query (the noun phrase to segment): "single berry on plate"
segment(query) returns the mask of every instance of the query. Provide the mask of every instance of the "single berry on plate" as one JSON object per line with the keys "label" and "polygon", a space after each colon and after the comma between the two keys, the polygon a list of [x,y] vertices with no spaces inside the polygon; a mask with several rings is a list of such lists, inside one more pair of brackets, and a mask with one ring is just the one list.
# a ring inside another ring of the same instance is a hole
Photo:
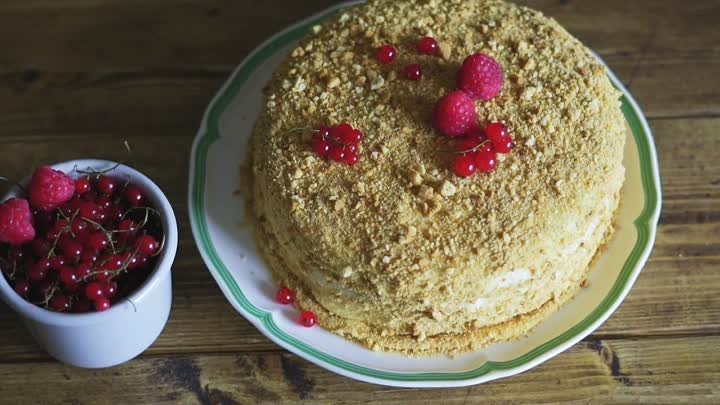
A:
{"label": "single berry on plate", "polygon": [[486,134],[493,144],[503,142],[505,138],[509,135],[507,130],[504,124],[498,122],[494,122],[487,125],[485,129]]}
{"label": "single berry on plate", "polygon": [[108,245],[108,240],[107,236],[104,232],[98,231],[91,234],[86,242],[86,246],[90,249],[94,250],[95,252],[99,252],[105,249]]}
{"label": "single berry on plate", "polygon": [[484,173],[492,172],[496,168],[497,164],[497,159],[495,153],[486,151],[482,151],[477,153],[476,158],[476,163],[479,170]]}
{"label": "single berry on plate", "polygon": [[101,175],[97,181],[97,188],[100,193],[107,195],[111,195],[115,192],[116,186],[115,181],[111,178],[107,176]]}
{"label": "single berry on plate", "polygon": [[433,119],[435,127],[442,133],[451,137],[460,136],[466,133],[471,127],[477,123],[477,114],[473,100],[463,91],[457,90],[443,97],[436,103],[433,113]]}
{"label": "single berry on plate", "polygon": [[81,243],[71,239],[72,240],[64,240],[60,243],[60,247],[66,259],[70,260],[72,262],[77,262],[79,261],[83,251],[83,247]]}
{"label": "single berry on plate", "polygon": [[386,44],[378,49],[376,56],[377,60],[382,64],[390,64],[395,60],[397,56],[397,52],[395,48],[390,44]]}
{"label": "single berry on plate", "polygon": [[75,193],[79,195],[81,195],[90,191],[91,189],[91,185],[90,181],[87,177],[83,177],[78,179],[75,181]]}
{"label": "single berry on plate", "polygon": [[77,237],[90,231],[89,230],[88,222],[80,218],[74,218],[71,223],[70,225],[70,229],[73,235]]}
{"label": "single berry on plate", "polygon": [[295,298],[295,293],[291,290],[285,287],[279,289],[276,295],[276,299],[280,304],[287,305],[293,303]]}
{"label": "single berry on plate", "polygon": [[21,245],[32,241],[35,237],[36,233],[33,224],[32,214],[29,207],[28,201],[23,199],[11,199],[0,204],[0,243],[6,243],[12,245]]}
{"label": "single berry on plate", "polygon": [[144,194],[142,190],[138,187],[133,185],[129,185],[126,189],[124,193],[124,197],[128,204],[133,207],[137,207],[143,204],[144,200]]}
{"label": "single berry on plate", "polygon": [[81,262],[75,269],[75,273],[76,277],[80,280],[84,280],[86,278],[93,272],[92,267],[92,263],[88,262]]}
{"label": "single berry on plate", "polygon": [[422,66],[418,64],[411,64],[404,67],[403,71],[407,79],[413,81],[417,81],[422,78],[423,74]]}
{"label": "single berry on plate", "polygon": [[486,101],[493,99],[499,93],[502,88],[504,78],[502,69],[495,59],[487,55],[481,53],[477,53],[469,56],[465,59],[457,75],[457,87],[463,90],[470,96],[475,99],[480,99]]}
{"label": "single berry on plate", "polygon": [[417,49],[420,54],[429,55],[437,55],[439,48],[439,46],[436,40],[433,37],[427,36],[420,39],[417,45]]}
{"label": "single berry on plate", "polygon": [[476,173],[478,169],[475,160],[475,153],[466,153],[468,154],[463,154],[456,157],[453,162],[452,169],[455,174],[460,177],[467,177],[471,176]]}
{"label": "single berry on plate", "polygon": [[315,314],[311,311],[302,311],[299,316],[299,322],[302,326],[307,327],[311,327],[315,325],[317,321],[317,318]]}

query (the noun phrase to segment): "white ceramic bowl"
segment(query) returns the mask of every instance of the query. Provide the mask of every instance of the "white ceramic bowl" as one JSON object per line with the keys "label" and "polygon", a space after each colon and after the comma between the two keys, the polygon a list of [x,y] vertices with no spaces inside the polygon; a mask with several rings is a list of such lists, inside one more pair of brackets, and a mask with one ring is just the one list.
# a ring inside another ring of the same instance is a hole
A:
{"label": "white ceramic bowl", "polygon": [[[166,239],[163,251],[157,261],[155,268],[141,287],[128,297],[132,303],[127,298],[115,304],[109,309],[100,313],[72,314],[52,312],[31,304],[15,293],[4,277],[0,277],[0,296],[21,318],[36,341],[51,355],[61,361],[77,367],[90,368],[100,368],[112,366],[128,361],[141,353],[155,341],[166,324],[170,311],[172,298],[171,277],[171,266],[176,254],[178,239],[177,224],[172,207],[163,192],[148,178],[139,172],[124,165],[120,165],[110,174],[120,177],[127,177],[145,191],[147,200],[161,213],[162,225]],[[57,164],[52,167],[74,177],[80,176],[72,171],[75,167],[80,170],[91,168],[98,172],[114,167],[116,163],[102,160],[77,160]],[[0,201],[4,201],[19,194],[19,190],[15,188]],[[29,177],[21,183],[27,185]]]}

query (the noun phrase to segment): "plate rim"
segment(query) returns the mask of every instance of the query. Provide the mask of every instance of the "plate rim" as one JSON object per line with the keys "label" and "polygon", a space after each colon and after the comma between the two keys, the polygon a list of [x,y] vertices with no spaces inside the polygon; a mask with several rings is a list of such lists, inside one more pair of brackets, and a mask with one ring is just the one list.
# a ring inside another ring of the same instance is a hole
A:
{"label": "plate rim", "polygon": [[657,156],[651,130],[643,113],[631,94],[605,63],[609,79],[623,94],[621,108],[635,140],[639,156],[641,181],[645,198],[643,210],[633,223],[637,232],[637,239],[612,287],[597,307],[581,321],[561,334],[514,359],[500,362],[487,361],[479,367],[461,372],[390,372],[357,365],[335,357],[296,339],[283,331],[274,323],[271,313],[254,306],[245,296],[215,250],[208,233],[204,207],[206,162],[209,147],[220,138],[219,120],[243,84],[249,80],[258,65],[286,45],[302,37],[311,26],[339,10],[363,1],[353,1],[335,5],[292,25],[273,36],[254,49],[234,71],[209,103],[193,143],[190,158],[188,197],[188,210],[192,233],[199,251],[208,269],[230,303],[264,335],[283,348],[319,366],[348,377],[377,384],[406,387],[453,387],[477,384],[523,372],[551,358],[583,339],[603,323],[617,308],[628,293],[646,262],[654,243],[661,205],[661,192]]}

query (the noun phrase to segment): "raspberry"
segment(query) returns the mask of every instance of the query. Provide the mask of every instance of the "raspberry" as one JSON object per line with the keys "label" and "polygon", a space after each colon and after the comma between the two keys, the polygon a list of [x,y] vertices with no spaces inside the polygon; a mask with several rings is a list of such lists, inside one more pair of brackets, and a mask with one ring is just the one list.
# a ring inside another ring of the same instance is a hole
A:
{"label": "raspberry", "polygon": [[50,211],[66,203],[71,200],[75,192],[75,181],[71,178],[60,171],[54,170],[48,167],[40,167],[33,175],[29,187],[30,204],[35,208],[42,211]]}
{"label": "raspberry", "polygon": [[36,233],[32,221],[32,216],[27,199],[11,199],[0,205],[0,243],[5,243],[13,245],[20,245],[32,241],[35,237]]}
{"label": "raspberry", "polygon": [[451,137],[459,136],[464,134],[477,122],[477,114],[473,100],[463,91],[458,90],[451,93],[438,100],[434,109],[434,124],[437,129],[444,134]]}
{"label": "raspberry", "polygon": [[496,96],[501,90],[503,83],[503,74],[502,69],[498,63],[491,57],[482,53],[478,53],[469,56],[465,59],[457,77],[457,86],[466,92],[475,99],[490,100]]}

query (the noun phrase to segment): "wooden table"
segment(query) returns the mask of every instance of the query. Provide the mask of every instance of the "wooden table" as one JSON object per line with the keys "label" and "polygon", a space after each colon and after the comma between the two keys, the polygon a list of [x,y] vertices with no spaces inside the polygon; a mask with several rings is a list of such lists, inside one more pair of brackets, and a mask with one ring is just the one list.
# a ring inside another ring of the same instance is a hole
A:
{"label": "wooden table", "polygon": [[[83,371],[59,364],[39,349],[7,306],[0,305],[0,404],[333,404],[366,403],[391,404],[540,403],[586,404],[625,403],[720,403],[720,79],[720,1],[707,0],[604,0],[536,0],[523,2],[548,13],[603,56],[631,90],[649,117],[660,156],[664,202],[655,249],[636,285],[618,311],[597,332],[563,354],[522,375],[474,387],[442,390],[392,389],[353,381],[320,369],[272,344],[230,307],[205,268],[194,245],[188,223],[186,197],[189,149],[205,106],[233,68],[259,42],[290,23],[330,5],[331,0],[276,1],[164,0],[5,0],[0,3],[0,174],[18,179],[38,165],[77,158],[96,157],[126,161],[155,179],[171,199],[179,219],[181,238],[174,273],[174,307],[163,336],[139,358],[109,370]],[[129,156],[122,145],[125,139],[134,147]]]}

